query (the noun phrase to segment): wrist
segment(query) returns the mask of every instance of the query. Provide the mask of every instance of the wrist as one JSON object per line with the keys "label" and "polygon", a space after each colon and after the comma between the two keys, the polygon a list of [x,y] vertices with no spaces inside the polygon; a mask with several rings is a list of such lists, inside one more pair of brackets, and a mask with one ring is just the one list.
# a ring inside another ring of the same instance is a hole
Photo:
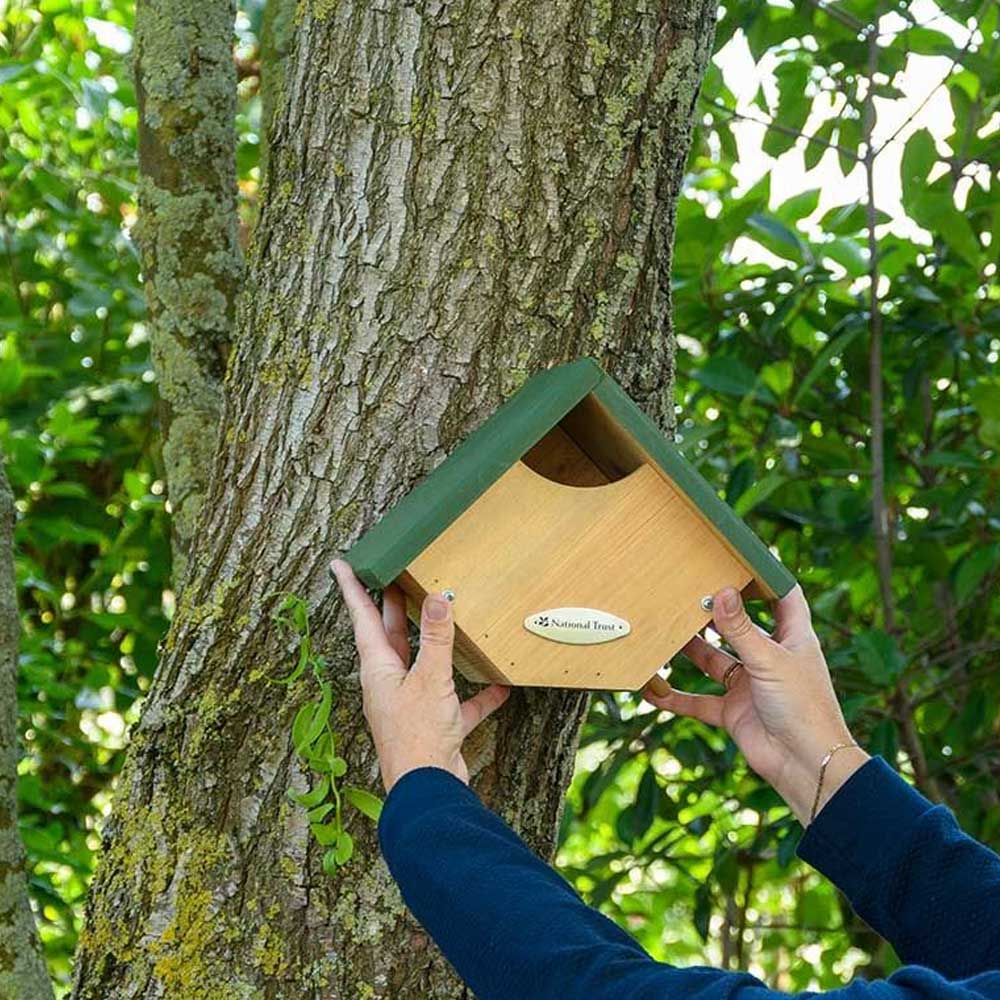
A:
{"label": "wrist", "polygon": [[403,776],[412,771],[427,767],[432,767],[447,771],[464,783],[468,784],[468,779],[456,765],[454,758],[450,758],[446,755],[432,752],[408,754],[405,758],[391,759],[380,758],[380,769],[384,787],[388,795],[392,788]]}
{"label": "wrist", "polygon": [[[825,738],[810,741],[808,746],[790,754],[779,778],[772,784],[805,828],[816,816],[843,785],[869,759],[869,754],[856,744],[846,727],[841,733],[832,733]],[[833,752],[824,768],[823,760],[838,746],[843,748]]]}

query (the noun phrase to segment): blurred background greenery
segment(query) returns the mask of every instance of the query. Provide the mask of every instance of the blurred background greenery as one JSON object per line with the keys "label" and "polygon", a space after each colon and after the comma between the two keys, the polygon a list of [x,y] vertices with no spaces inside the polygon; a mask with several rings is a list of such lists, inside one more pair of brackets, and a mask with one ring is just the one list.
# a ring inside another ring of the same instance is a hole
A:
{"label": "blurred background greenery", "polygon": [[[678,217],[674,283],[677,435],[686,454],[778,553],[806,587],[847,714],[859,739],[956,812],[969,833],[1000,847],[1000,633],[993,595],[999,567],[1000,293],[995,269],[1000,236],[1000,57],[997,2],[733,3],[721,6],[715,57],[699,101],[697,131]],[[17,500],[18,578],[23,624],[19,695],[25,756],[20,767],[20,818],[45,947],[57,981],[66,984],[95,850],[128,730],[154,671],[158,643],[172,612],[166,506],[141,284],[129,230],[135,221],[136,113],[130,67],[132,0],[0,0],[0,402],[0,442]],[[782,989],[831,988],[856,971],[879,976],[897,960],[849,911],[832,888],[793,857],[801,828],[717,731],[651,710],[630,695],[594,697],[563,822],[559,862],[566,877],[661,959],[748,968]],[[238,13],[235,44],[240,93],[238,154],[242,213],[251,222],[258,190],[258,44],[263,3],[250,3]],[[673,683],[697,691],[712,686],[679,657]],[[880,440],[885,446],[885,482],[871,474]]]}

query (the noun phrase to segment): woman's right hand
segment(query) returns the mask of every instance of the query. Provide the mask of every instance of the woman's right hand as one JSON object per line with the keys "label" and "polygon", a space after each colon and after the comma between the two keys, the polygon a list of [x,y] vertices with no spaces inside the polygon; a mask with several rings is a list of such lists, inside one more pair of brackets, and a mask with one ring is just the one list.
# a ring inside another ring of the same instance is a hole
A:
{"label": "woman's right hand", "polygon": [[[697,636],[682,650],[705,674],[721,683],[735,663],[742,664],[729,674],[729,687],[724,695],[692,694],[674,690],[659,696],[647,688],[643,697],[657,707],[726,728],[752,768],[778,791],[803,824],[808,823],[815,798],[821,762],[834,745],[854,742],[834,693],[827,665],[811,623],[811,616],[801,588],[797,586],[775,605],[776,629],[771,637],[749,619],[738,591],[730,587],[714,595],[713,626],[736,653],[734,657]],[[826,769],[818,810],[868,757],[860,748],[835,753]]]}

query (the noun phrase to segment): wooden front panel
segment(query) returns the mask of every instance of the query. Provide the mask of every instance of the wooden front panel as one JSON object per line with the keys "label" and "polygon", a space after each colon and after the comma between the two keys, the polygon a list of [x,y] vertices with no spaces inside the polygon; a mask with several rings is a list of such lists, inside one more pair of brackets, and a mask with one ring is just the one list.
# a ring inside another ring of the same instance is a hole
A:
{"label": "wooden front panel", "polygon": [[[458,666],[475,680],[495,679],[518,685],[624,689],[638,689],[711,618],[699,602],[727,584],[741,589],[752,579],[749,571],[655,469],[645,463],[623,478],[600,486],[571,486],[551,481],[519,462],[513,466],[410,565],[400,583],[415,597],[450,587],[455,593],[455,620],[460,632]],[[561,644],[526,631],[522,620],[531,613],[558,607],[591,607],[628,619],[632,633],[612,642],[589,646]]]}

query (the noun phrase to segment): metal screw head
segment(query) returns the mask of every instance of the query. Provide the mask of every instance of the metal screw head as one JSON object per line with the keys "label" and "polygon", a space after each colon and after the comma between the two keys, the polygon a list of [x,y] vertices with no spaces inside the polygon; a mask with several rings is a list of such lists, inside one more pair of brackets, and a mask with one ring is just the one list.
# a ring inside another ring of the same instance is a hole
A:
{"label": "metal screw head", "polygon": [[700,602],[701,608],[706,611],[711,611],[714,605],[714,601],[712,595],[705,595]]}
{"label": "metal screw head", "polygon": [[455,594],[453,590],[449,588],[442,591],[442,595],[447,601],[452,602],[455,600]]}

